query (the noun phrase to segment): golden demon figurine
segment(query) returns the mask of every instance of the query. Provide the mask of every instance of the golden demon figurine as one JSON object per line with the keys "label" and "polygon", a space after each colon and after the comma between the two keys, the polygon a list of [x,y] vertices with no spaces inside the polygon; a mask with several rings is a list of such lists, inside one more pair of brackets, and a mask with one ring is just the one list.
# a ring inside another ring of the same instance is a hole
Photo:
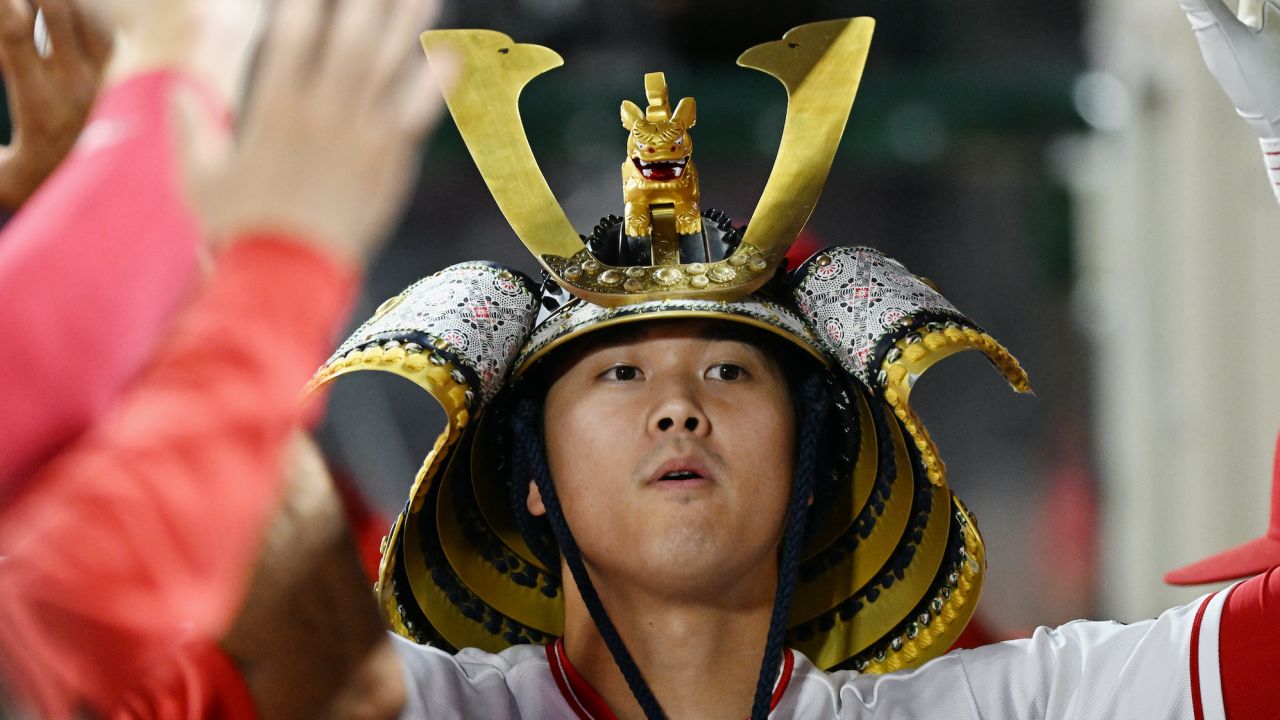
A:
{"label": "golden demon figurine", "polygon": [[701,232],[700,196],[696,169],[691,159],[692,140],[688,131],[696,124],[696,106],[693,98],[683,97],[672,114],[664,74],[656,72],[644,75],[648,108],[644,112],[634,103],[625,99],[621,105],[621,124],[630,131],[627,160],[622,165],[625,225],[626,234],[633,237],[649,237],[652,228],[651,209],[654,205],[673,204],[676,220],[676,231],[683,236]]}

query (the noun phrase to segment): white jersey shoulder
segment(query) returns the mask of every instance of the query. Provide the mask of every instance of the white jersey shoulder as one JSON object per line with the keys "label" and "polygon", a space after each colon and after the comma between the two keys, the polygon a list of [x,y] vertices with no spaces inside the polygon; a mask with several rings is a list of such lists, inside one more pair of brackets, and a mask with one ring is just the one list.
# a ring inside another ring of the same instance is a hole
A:
{"label": "white jersey shoulder", "polygon": [[[1205,720],[1224,719],[1217,662],[1217,627],[1225,592],[1207,599],[1165,612],[1156,619],[1130,624],[1076,621],[1054,629],[1040,628],[1032,637],[945,655],[915,670],[882,675],[860,675],[851,671],[825,673],[796,652],[793,675],[771,719],[885,720],[924,717],[1077,720],[1104,718],[1194,720],[1196,696]],[[554,679],[543,647],[519,645],[496,655],[469,649],[455,655],[395,638],[408,684],[405,720],[575,718],[575,714]],[[1196,658],[1198,694],[1192,692],[1192,657],[1202,647]]]}

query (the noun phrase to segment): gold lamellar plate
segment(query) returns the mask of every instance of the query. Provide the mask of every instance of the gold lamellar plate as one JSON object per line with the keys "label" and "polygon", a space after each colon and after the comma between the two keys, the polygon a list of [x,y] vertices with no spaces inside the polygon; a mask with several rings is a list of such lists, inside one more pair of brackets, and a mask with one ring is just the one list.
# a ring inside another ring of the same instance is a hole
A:
{"label": "gold lamellar plate", "polygon": [[778,78],[788,92],[787,118],[775,163],[744,239],[732,255],[719,262],[613,267],[592,255],[574,230],[536,163],[519,115],[518,100],[522,89],[536,76],[562,64],[562,59],[548,48],[515,42],[505,34],[484,30],[447,30],[426,32],[421,39],[429,59],[447,51],[460,61],[463,81],[446,85],[444,97],[462,136],[501,211],[523,243],[560,285],[577,297],[601,306],[615,306],[658,299],[693,298],[728,300],[744,297],[764,285],[774,274],[816,204],[844,130],[865,63],[874,24],[870,17],[817,22],[797,27],[778,40],[747,50],[738,63]]}
{"label": "gold lamellar plate", "polygon": [[832,609],[814,619],[794,625],[789,629],[788,644],[804,653],[819,667],[832,668],[876,646],[911,616],[912,612],[930,597],[930,590],[936,583],[939,570],[947,556],[951,514],[949,492],[928,482],[917,462],[913,462],[913,504],[911,521],[890,558],[871,581],[859,587]]}
{"label": "gold lamellar plate", "polygon": [[[814,508],[810,514],[806,545],[802,552],[802,562],[807,562],[839,541],[848,533],[862,513],[868,512],[868,502],[874,488],[888,485],[880,475],[884,469],[877,461],[877,435],[867,430],[872,428],[873,417],[869,404],[860,393],[852,393],[847,411],[849,432],[855,438],[848,444],[853,457],[852,484],[838,484],[824,501],[823,506]],[[875,505],[883,505],[884,497],[878,497],[872,505],[871,512],[879,512]]]}
{"label": "gold lamellar plate", "polygon": [[[845,531],[812,557],[802,563],[790,613],[792,625],[811,620],[831,610],[877,579],[902,543],[912,515],[915,473],[901,430],[886,417],[884,408],[878,405],[875,411],[882,417],[863,431],[872,436],[876,448],[871,455],[859,457],[859,465],[872,465],[876,471],[874,486],[875,500],[844,518]],[[919,544],[919,550],[934,549],[939,555],[944,547],[934,536]],[[929,557],[916,557],[914,568],[929,561]],[[866,399],[860,396],[858,405],[865,405]]]}
{"label": "gold lamellar plate", "polygon": [[[478,493],[480,488],[474,486],[497,479],[479,471],[484,458],[472,454],[470,468],[459,462],[441,477],[439,499],[436,505],[436,525],[444,556],[462,583],[503,615],[535,629],[554,635],[563,633],[564,610],[558,568],[549,573],[540,563],[530,562],[524,554],[532,555],[518,533],[504,537],[494,532],[470,493]],[[499,522],[511,521],[509,511],[500,516]],[[504,540],[518,540],[519,550],[507,544]],[[468,449],[461,448],[459,456]],[[516,577],[523,582],[512,581]]]}

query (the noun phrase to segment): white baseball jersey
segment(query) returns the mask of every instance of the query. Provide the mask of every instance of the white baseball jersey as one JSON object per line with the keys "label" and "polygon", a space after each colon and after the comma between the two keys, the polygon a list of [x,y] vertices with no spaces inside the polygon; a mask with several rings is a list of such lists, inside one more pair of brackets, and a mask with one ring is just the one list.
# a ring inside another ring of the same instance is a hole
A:
{"label": "white baseball jersey", "polygon": [[[1219,720],[1224,718],[1218,659],[1218,623],[1227,593],[1221,592],[1164,613],[1155,619],[1132,624],[1078,621],[1054,629],[1040,628],[1029,638],[950,653],[914,670],[881,675],[861,675],[853,671],[823,672],[798,653],[788,653],[774,695],[773,719],[885,720],[915,718],[1040,718],[1051,720],[1141,719],[1146,720]],[[613,715],[568,663],[560,647],[518,646],[494,655],[469,648],[455,655],[395,638],[407,681],[407,702],[401,718],[440,720],[459,718],[491,720],[545,718],[608,720]]]}

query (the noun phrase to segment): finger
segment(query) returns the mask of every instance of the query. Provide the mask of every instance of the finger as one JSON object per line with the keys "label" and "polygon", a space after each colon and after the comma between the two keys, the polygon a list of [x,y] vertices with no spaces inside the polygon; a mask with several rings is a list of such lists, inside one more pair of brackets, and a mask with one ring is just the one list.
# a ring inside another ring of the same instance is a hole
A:
{"label": "finger", "polygon": [[8,101],[17,125],[21,125],[28,98],[40,95],[46,82],[45,70],[34,41],[34,15],[26,0],[0,0],[0,69],[7,92]]}
{"label": "finger", "polygon": [[443,112],[444,104],[444,90],[451,87],[457,81],[461,63],[453,53],[444,52],[433,55],[430,63],[419,61],[397,92],[397,97],[401,98],[401,123],[408,133],[422,135],[432,128]]}
{"label": "finger", "polygon": [[1220,26],[1230,35],[1245,29],[1244,25],[1226,5],[1224,0],[1179,0],[1180,5],[1195,31],[1200,31],[1216,25]]}
{"label": "finger", "polygon": [[370,79],[367,96],[372,100],[381,98],[388,92],[394,92],[400,79],[411,65],[411,61],[422,59],[420,45],[416,39],[419,32],[429,20],[433,3],[423,0],[399,0],[395,5],[393,12],[386,14],[387,21],[381,34],[391,40],[382,44],[369,75]]}
{"label": "finger", "polygon": [[1237,15],[1241,23],[1255,30],[1261,29],[1263,23],[1262,10],[1262,0],[1240,0]]}
{"label": "finger", "polygon": [[1257,21],[1257,28],[1260,30],[1273,37],[1280,34],[1280,3],[1275,0],[1256,0],[1252,3],[1258,6],[1257,13],[1259,17]]}
{"label": "finger", "polygon": [[[38,61],[34,40],[35,28],[35,18],[27,0],[0,0],[0,47],[11,57],[16,59],[29,58]],[[6,85],[10,82],[12,73],[6,68]]]}
{"label": "finger", "polygon": [[99,75],[110,59],[113,47],[113,37],[108,26],[95,17],[81,9],[78,3],[72,2],[71,6],[73,11],[72,16],[76,31],[77,42],[85,57]]}
{"label": "finger", "polygon": [[188,196],[199,211],[203,211],[210,203],[210,195],[216,191],[219,172],[226,162],[231,150],[231,138],[225,123],[220,123],[211,111],[207,99],[187,85],[183,85],[171,96],[169,112],[174,121],[170,123],[174,133],[169,139],[175,147],[181,179]]}
{"label": "finger", "polygon": [[388,38],[381,36],[382,22],[393,4],[387,0],[337,0],[334,8],[330,36],[324,50],[319,73],[327,77],[337,77],[345,81],[359,80],[363,83],[367,78],[366,74],[370,69],[369,63]]}
{"label": "finger", "polygon": [[266,33],[258,73],[261,93],[279,93],[295,89],[302,81],[305,75],[305,69],[313,60],[319,44],[320,33],[324,23],[325,0],[280,0],[275,5]]}

